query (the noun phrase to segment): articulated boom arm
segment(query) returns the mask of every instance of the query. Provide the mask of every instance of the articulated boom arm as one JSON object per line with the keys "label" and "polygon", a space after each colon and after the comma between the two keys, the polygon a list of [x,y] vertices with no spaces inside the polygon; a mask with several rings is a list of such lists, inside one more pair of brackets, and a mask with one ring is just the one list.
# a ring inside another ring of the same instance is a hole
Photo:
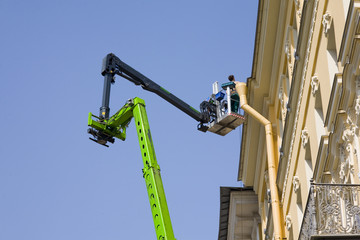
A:
{"label": "articulated boom arm", "polygon": [[114,143],[116,137],[124,141],[126,138],[126,130],[132,118],[134,118],[138,136],[144,166],[143,173],[147,188],[153,219],[158,240],[175,240],[174,236],[160,173],[160,169],[157,163],[146,113],[144,100],[137,98],[131,99],[117,112],[113,116],[109,117],[110,107],[109,109],[110,91],[111,85],[114,81],[115,75],[121,76],[137,85],[141,85],[143,89],[150,91],[155,93],[199,122],[197,129],[204,132],[209,131],[219,135],[223,136],[230,132],[243,123],[244,117],[237,112],[236,101],[231,94],[231,89],[235,88],[235,83],[227,83],[222,85],[223,90],[219,90],[217,81],[213,85],[213,93],[207,101],[203,101],[200,105],[200,111],[196,110],[189,105],[123,62],[113,54],[109,54],[103,59],[102,74],[104,77],[104,83],[102,103],[99,117],[89,113],[88,122],[88,133],[92,135],[90,139],[102,145],[108,147],[107,142]]}
{"label": "articulated boom arm", "polygon": [[[90,113],[88,123],[90,127],[89,133],[94,135],[94,141],[98,141],[97,134],[102,134],[114,142],[114,137],[125,140],[126,136],[126,129],[132,118],[134,118],[144,166],[143,171],[143,176],[145,180],[153,218],[156,234],[158,240],[175,240],[163,186],[160,173],[160,168],[157,162],[146,112],[144,100],[139,98],[129,99],[125,106],[107,120],[97,121],[92,119],[92,117],[98,118]],[[105,145],[106,141],[104,144],[100,142],[98,143]]]}
{"label": "articulated boom arm", "polygon": [[[109,114],[110,110],[109,105],[111,84],[115,82],[115,75],[118,75],[140,86],[144,89],[155,93],[194,119],[199,122],[197,129],[203,132],[209,131],[223,136],[230,132],[243,123],[244,117],[238,114],[237,110],[231,109],[230,106],[234,100],[230,98],[230,89],[234,89],[234,84],[226,84],[222,86],[224,90],[218,90],[217,82],[213,84],[213,93],[208,100],[204,101],[200,104],[200,111],[198,111],[157,84],[122,61],[116,56],[110,52],[103,60],[102,69],[101,73],[104,77],[104,82],[102,102],[100,109],[100,113],[98,118],[98,122],[112,120],[114,119],[109,119]],[[107,129],[102,129],[98,131],[88,131],[95,137],[91,140],[106,146],[107,142],[114,142],[113,138],[107,133]],[[118,134],[123,135],[125,134],[125,128],[119,125]],[[225,95],[222,91],[226,90],[227,99],[225,99],[221,96]],[[109,128],[113,128],[112,126],[108,126]]]}
{"label": "articulated boom arm", "polygon": [[[126,129],[131,120],[134,103],[132,99],[131,99],[116,113],[108,119],[102,119],[94,115],[90,111],[88,119],[88,126],[91,126],[93,128],[88,129],[88,133],[89,133],[95,137],[90,139],[100,144],[109,147],[105,144],[108,142],[114,143],[114,137],[118,138],[125,141],[126,135]],[[94,117],[96,120],[91,119]]]}
{"label": "articulated boom arm", "polygon": [[100,110],[100,116],[106,119],[109,114],[109,104],[110,84],[114,82],[114,76],[117,75],[121,76],[137,85],[140,85],[144,89],[152,92],[158,95],[176,107],[184,112],[191,117],[200,122],[199,130],[204,131],[208,130],[206,128],[202,128],[202,123],[206,123],[209,122],[210,118],[209,114],[206,112],[200,112],[195,109],[186,103],[163,88],[151,80],[128,65],[122,61],[116,56],[114,54],[110,53],[103,59],[102,74],[105,78],[104,87],[103,100],[103,104]]}

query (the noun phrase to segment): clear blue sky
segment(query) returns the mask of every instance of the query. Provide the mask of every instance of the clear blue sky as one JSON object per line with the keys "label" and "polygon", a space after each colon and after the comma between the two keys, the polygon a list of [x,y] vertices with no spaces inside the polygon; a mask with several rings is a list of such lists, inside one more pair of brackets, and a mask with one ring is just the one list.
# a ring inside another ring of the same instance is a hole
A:
{"label": "clear blue sky", "polygon": [[[127,63],[196,108],[211,94],[213,81],[226,82],[228,74],[234,74],[238,80],[245,81],[251,74],[257,11],[257,1],[228,0],[222,1],[142,1],[138,0],[98,1],[38,1],[0,0],[0,80],[1,128],[0,155],[0,240],[79,240],[156,239],[145,186],[141,171],[142,163],[134,124],[130,124],[126,141],[118,141],[107,149],[89,140],[86,132],[88,112],[98,113],[101,102],[103,78],[100,74],[102,59],[108,53],[112,52]],[[241,130],[237,129],[224,137],[196,131],[197,122],[157,96],[118,77],[112,88],[110,105],[112,114],[130,98],[139,97],[145,100],[157,157],[160,166],[176,239],[182,240],[217,239],[219,216],[219,186],[241,186],[237,180],[240,146]]]}

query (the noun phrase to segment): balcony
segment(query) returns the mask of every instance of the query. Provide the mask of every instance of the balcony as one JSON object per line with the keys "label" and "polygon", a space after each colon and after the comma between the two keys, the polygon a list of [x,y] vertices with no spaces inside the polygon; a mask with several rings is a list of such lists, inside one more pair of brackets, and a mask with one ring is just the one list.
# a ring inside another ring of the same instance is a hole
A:
{"label": "balcony", "polygon": [[299,236],[299,240],[320,239],[360,239],[360,185],[350,184],[329,184],[311,183],[310,191]]}

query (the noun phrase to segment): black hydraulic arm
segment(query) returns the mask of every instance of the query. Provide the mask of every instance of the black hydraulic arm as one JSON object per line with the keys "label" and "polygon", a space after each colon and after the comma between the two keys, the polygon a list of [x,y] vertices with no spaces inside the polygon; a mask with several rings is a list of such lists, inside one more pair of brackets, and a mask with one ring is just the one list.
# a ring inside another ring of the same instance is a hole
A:
{"label": "black hydraulic arm", "polygon": [[[109,107],[110,87],[114,80],[114,76],[118,75],[132,82],[136,85],[140,85],[144,89],[152,92],[158,95],[176,107],[184,112],[195,120],[200,122],[200,124],[209,122],[209,118],[208,114],[196,110],[186,103],[163,88],[151,80],[128,65],[122,61],[116,56],[114,54],[110,53],[103,59],[102,74],[105,77],[104,82],[104,89],[103,96],[102,105],[100,109],[100,117],[108,120],[109,114]],[[200,125],[199,130],[203,131]]]}

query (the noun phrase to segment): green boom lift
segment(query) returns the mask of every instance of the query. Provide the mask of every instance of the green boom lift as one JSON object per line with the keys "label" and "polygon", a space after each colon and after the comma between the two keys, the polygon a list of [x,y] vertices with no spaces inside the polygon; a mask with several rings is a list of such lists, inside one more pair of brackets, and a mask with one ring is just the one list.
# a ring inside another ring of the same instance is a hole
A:
{"label": "green boom lift", "polygon": [[144,100],[137,98],[127,100],[127,103],[120,110],[107,120],[105,118],[101,121],[93,121],[91,112],[89,115],[88,125],[92,127],[91,131],[98,131],[107,136],[113,136],[122,140],[125,140],[126,136],[126,129],[132,118],[134,118],[144,166],[143,171],[143,176],[145,180],[153,218],[157,237],[160,240],[171,240],[175,239],[166,200],[163,186],[160,174],[160,168],[157,162],[147,117]]}
{"label": "green boom lift", "polygon": [[160,168],[157,162],[146,112],[144,100],[137,98],[131,99],[117,112],[113,116],[109,117],[110,107],[109,109],[110,90],[111,84],[115,82],[115,75],[118,75],[132,82],[137,85],[141,85],[143,89],[153,92],[172,104],[199,122],[197,129],[204,132],[210,131],[223,136],[243,123],[244,119],[242,115],[231,111],[230,102],[230,89],[235,86],[228,83],[222,85],[228,97],[224,99],[225,93],[218,91],[217,83],[213,85],[213,93],[207,101],[203,101],[200,105],[200,111],[196,110],[172,94],[126,64],[113,54],[109,53],[103,60],[102,73],[104,77],[104,83],[102,103],[99,117],[89,113],[88,120],[88,133],[92,135],[90,139],[104,146],[108,147],[107,142],[114,143],[116,137],[124,141],[126,138],[126,130],[132,118],[134,118],[144,166],[143,171],[143,176],[145,180],[156,233],[158,240],[171,240],[175,239],[168,209],[164,190],[160,174]]}

